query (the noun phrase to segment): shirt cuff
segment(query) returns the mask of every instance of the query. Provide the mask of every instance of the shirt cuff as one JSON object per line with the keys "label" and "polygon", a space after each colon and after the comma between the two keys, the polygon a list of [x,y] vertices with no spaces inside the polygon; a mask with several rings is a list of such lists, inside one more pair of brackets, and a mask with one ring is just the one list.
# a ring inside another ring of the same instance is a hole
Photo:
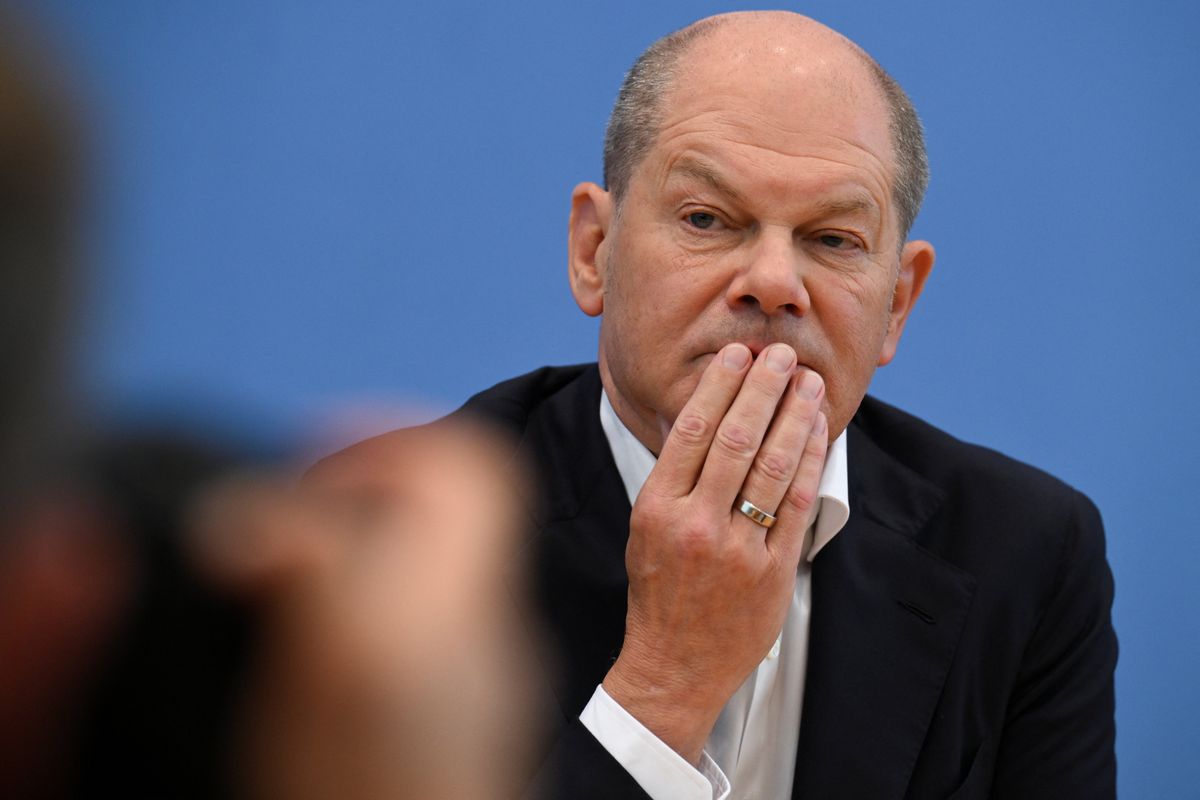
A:
{"label": "shirt cuff", "polygon": [[653,800],[726,800],[730,793],[730,785],[724,773],[706,752],[702,753],[699,768],[693,766],[651,732],[606,693],[602,686],[598,687],[580,716],[580,721]]}

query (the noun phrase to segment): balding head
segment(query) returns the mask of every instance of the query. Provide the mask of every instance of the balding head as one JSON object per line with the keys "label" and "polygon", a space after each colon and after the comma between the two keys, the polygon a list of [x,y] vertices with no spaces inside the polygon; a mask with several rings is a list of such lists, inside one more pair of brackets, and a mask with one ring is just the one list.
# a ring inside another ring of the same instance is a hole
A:
{"label": "balding head", "polygon": [[585,182],[573,191],[569,244],[569,274],[575,299],[585,313],[601,316],[599,369],[619,417],[652,452],[662,439],[660,421],[673,421],[695,391],[704,368],[726,344],[738,341],[757,354],[778,341],[791,347],[800,364],[823,377],[830,436],[839,435],[855,413],[875,370],[893,359],[905,324],[934,262],[933,246],[925,241],[904,241],[925,179],[898,150],[915,144],[920,164],[920,137],[898,137],[896,119],[907,113],[880,81],[880,72],[857,46],[824,26],[792,13],[753,13],[706,19],[652,46],[631,70],[614,113],[607,144],[607,189]]}
{"label": "balding head", "polygon": [[[812,77],[805,86],[812,92],[835,92],[845,101],[867,104],[881,103],[886,109],[893,161],[892,193],[902,242],[906,237],[919,210],[928,181],[928,165],[921,125],[911,101],[895,80],[861,48],[837,32],[809,18],[789,11],[731,13],[706,18],[655,41],[636,61],[626,77],[609,120],[604,147],[604,178],[619,207],[633,172],[659,136],[674,87],[703,65],[719,72],[768,64],[780,70],[803,71]],[[762,59],[765,50],[778,58]]]}

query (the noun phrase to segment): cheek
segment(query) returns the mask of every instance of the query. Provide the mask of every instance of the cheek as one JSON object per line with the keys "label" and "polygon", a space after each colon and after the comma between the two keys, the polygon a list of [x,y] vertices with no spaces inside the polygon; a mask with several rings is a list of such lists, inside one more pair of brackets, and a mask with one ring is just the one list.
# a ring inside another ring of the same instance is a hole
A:
{"label": "cheek", "polygon": [[663,411],[673,425],[675,419],[694,393],[705,368],[711,359],[707,358],[689,363],[681,374],[676,377],[667,390]]}
{"label": "cheek", "polygon": [[842,276],[825,286],[819,297],[814,297],[814,305],[819,304],[824,326],[840,351],[874,362],[885,338],[889,323],[892,289],[892,282],[863,275]]}
{"label": "cheek", "polygon": [[845,424],[854,413],[873,376],[887,332],[890,301],[890,288],[843,282],[837,287],[829,287],[825,294],[813,297],[814,307],[820,309],[821,325],[827,336],[833,360],[826,377],[830,424]]}
{"label": "cheek", "polygon": [[613,304],[611,314],[607,309],[602,325],[602,335],[607,361],[614,378],[625,391],[629,400],[640,407],[656,409],[672,422],[692,394],[709,359],[695,358],[696,353],[690,351],[688,325],[696,316],[680,312],[680,305],[663,296],[664,288],[659,286],[660,296],[623,297],[624,302]]}

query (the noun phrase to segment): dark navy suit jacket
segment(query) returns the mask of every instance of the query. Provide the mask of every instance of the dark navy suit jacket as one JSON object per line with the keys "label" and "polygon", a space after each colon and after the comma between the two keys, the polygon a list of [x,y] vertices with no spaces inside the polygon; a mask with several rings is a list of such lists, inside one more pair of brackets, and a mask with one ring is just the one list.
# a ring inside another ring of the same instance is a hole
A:
{"label": "dark navy suit jacket", "polygon": [[[1109,616],[1113,589],[1099,515],[1090,500],[1055,478],[986,449],[964,443],[894,408],[867,397],[848,429],[850,520],[814,560],[809,654],[793,795],[804,800],[934,798],[1107,798],[1115,795],[1113,675],[1118,648]],[[572,799],[646,796],[576,719],[615,659],[624,638],[627,584],[624,562],[630,506],[598,419],[601,385],[595,365],[542,369],[498,385],[472,398],[460,413],[482,416],[516,436],[519,456],[534,468],[541,493],[533,514],[532,554],[542,622],[556,655],[555,702],[562,724],[538,779],[541,796]]]}

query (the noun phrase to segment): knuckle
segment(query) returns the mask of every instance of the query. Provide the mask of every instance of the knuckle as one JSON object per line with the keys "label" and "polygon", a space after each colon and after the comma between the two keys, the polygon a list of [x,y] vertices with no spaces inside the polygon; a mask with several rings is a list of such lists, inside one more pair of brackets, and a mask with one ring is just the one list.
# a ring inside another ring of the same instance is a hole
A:
{"label": "knuckle", "polygon": [[677,545],[680,556],[688,560],[703,560],[712,556],[715,547],[716,539],[710,526],[693,522],[684,526],[677,535]]}
{"label": "knuckle", "polygon": [[644,488],[631,510],[630,519],[630,531],[641,531],[656,532],[669,528],[673,520],[669,500],[663,498],[652,488]]}
{"label": "knuckle", "polygon": [[775,452],[760,453],[756,461],[755,469],[765,477],[773,481],[790,481],[794,475],[797,465],[796,461],[781,453]]}
{"label": "knuckle", "polygon": [[702,416],[694,412],[684,412],[677,419],[672,429],[672,434],[686,444],[700,444],[707,439],[710,428],[708,421]]}
{"label": "knuckle", "polygon": [[817,489],[816,485],[808,486],[809,485],[792,484],[789,488],[785,495],[785,501],[790,508],[802,512],[808,512],[813,506],[817,497]]}
{"label": "knuckle", "polygon": [[716,440],[721,447],[733,454],[739,456],[749,456],[753,454],[756,448],[756,442],[749,429],[743,424],[730,422],[726,422],[718,428]]}
{"label": "knuckle", "polygon": [[632,530],[640,530],[648,527],[652,527],[658,515],[655,509],[652,509],[651,504],[639,502],[634,504],[630,517],[630,526]]}

